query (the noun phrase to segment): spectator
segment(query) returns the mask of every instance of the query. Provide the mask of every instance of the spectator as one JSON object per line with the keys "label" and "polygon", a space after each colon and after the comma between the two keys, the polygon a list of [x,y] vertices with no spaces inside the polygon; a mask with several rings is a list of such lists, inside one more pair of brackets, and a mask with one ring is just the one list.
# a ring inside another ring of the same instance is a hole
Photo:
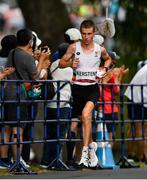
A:
{"label": "spectator", "polygon": [[66,51],[64,50],[66,50],[68,45],[81,40],[82,39],[80,31],[76,28],[70,28],[66,30],[64,34],[64,38],[65,42],[60,44],[58,47],[57,51],[54,53],[52,57],[53,61],[59,59],[64,55]]}
{"label": "spectator", "polygon": [[[95,153],[98,145],[94,142],[92,142],[92,114],[94,107],[99,95],[97,88],[96,79],[96,73],[97,69],[100,64],[100,57],[102,56],[105,61],[103,72],[105,74],[109,67],[111,63],[111,59],[107,52],[106,52],[105,48],[101,47],[93,42],[93,40],[95,29],[95,24],[90,20],[86,20],[81,23],[80,29],[82,37],[81,42],[74,43],[70,45],[65,55],[61,58],[59,66],[63,68],[68,67],[72,67],[74,70],[73,84],[72,88],[73,102],[73,112],[72,114],[73,118],[78,118],[81,114],[81,118],[83,130],[83,147],[81,159],[79,165],[83,167],[93,167],[97,166],[98,161],[97,157]],[[76,58],[72,61],[68,60],[74,53]]]}
{"label": "spectator", "polygon": [[[5,169],[10,168],[10,167],[12,164],[9,158],[8,157],[8,145],[0,145],[0,169]],[[8,127],[7,126],[3,127],[5,125],[1,124],[0,125],[0,129],[1,139],[4,139],[4,143],[8,143],[9,141],[9,139],[7,135],[9,131]],[[8,68],[4,68],[3,71],[0,72],[0,80],[2,80],[15,71],[15,69],[11,67],[6,67]],[[3,104],[2,106],[1,101],[0,103],[0,120],[2,123],[4,115],[4,114],[2,110],[3,108]],[[2,85],[0,83],[0,94],[2,94],[2,88],[1,90]],[[1,98],[3,97],[1,95],[0,97],[0,101],[2,100]],[[2,127],[3,129],[5,131],[2,131]]]}
{"label": "spectator", "polygon": [[[128,99],[129,104],[128,105],[128,116],[132,121],[131,125],[129,128],[128,132],[128,136],[134,138],[143,138],[140,140],[133,142],[130,141],[128,145],[128,157],[129,159],[133,159],[136,161],[142,161],[146,163],[147,165],[147,141],[142,139],[147,136],[147,123],[145,120],[147,116],[147,103],[146,105],[147,99],[147,86],[146,88],[147,81],[146,76],[147,78],[147,64],[140,68],[134,76],[130,83],[130,85],[134,85],[133,88],[133,90],[129,85],[124,94]],[[135,145],[137,145],[137,149],[135,152]],[[144,85],[142,91],[141,85]],[[140,122],[139,122],[136,120],[140,120]]]}
{"label": "spectator", "polygon": [[[7,77],[10,80],[34,80],[38,79],[40,73],[44,65],[44,62],[48,60],[50,52],[50,51],[43,53],[42,51],[39,61],[38,67],[36,69],[35,60],[32,55],[32,51],[33,43],[34,43],[33,38],[32,31],[28,29],[22,29],[17,32],[17,47],[12,51],[9,54],[7,66],[12,66],[12,64],[15,68],[15,72]],[[27,121],[28,117],[27,103],[20,103],[22,104],[16,103],[6,103],[5,110],[6,110],[5,117],[9,122],[14,121],[16,122],[12,124],[8,124],[9,127],[12,132],[12,142],[16,142],[17,140],[17,127],[21,128],[20,129],[20,142],[22,142],[23,132],[26,123],[22,123],[21,121]],[[8,100],[14,100],[18,102],[17,98],[18,86],[16,86],[16,83],[8,83],[5,89],[5,99]],[[27,98],[25,93],[21,87],[20,89],[19,96],[20,100],[26,100]],[[14,163],[17,159],[17,154],[16,145],[12,145],[13,158]],[[24,164],[25,168],[30,166],[26,164],[22,158],[20,158],[20,161]],[[17,122],[19,119],[18,115],[20,112],[20,117],[21,117],[19,125],[18,126]],[[21,156],[22,149],[22,145],[20,145],[20,154]],[[18,114],[17,108],[19,105],[20,109],[19,113]]]}
{"label": "spectator", "polygon": [[[81,41],[82,37],[80,31],[76,28],[70,28],[65,31],[64,36],[65,43],[61,43],[58,48],[58,49],[53,55],[53,60],[59,59],[65,54],[67,49],[69,45],[75,42]],[[70,162],[73,158],[72,159],[73,153],[73,152],[75,144],[75,142],[72,142],[70,141],[66,143],[67,147],[67,165],[69,165],[72,163]],[[68,139],[71,138],[75,138],[75,135],[78,124],[78,122],[74,121],[79,119],[77,119],[72,119],[71,126],[70,124],[70,129],[67,137]],[[79,151],[80,151],[79,145],[78,147]]]}
{"label": "spectator", "polygon": [[[57,68],[54,73],[52,73],[52,76],[53,80],[71,80],[71,77],[73,72],[71,68],[67,68],[63,69],[58,68],[59,60],[66,52],[67,49],[70,43],[71,45],[73,42],[81,40],[81,35],[79,30],[75,28],[68,28],[64,34],[64,40],[66,41],[60,44],[55,52],[52,57],[53,61],[51,68],[50,67],[51,72],[55,69]],[[41,167],[43,168],[47,168],[50,166],[49,165],[54,158],[55,160],[57,155],[56,154],[57,144],[56,142],[51,145],[50,144],[52,143],[45,143],[43,149],[43,154],[41,163]],[[48,132],[48,139],[54,138],[55,140],[57,137],[56,130],[57,132],[57,123],[48,123],[47,128],[47,132],[51,130],[51,129],[55,129],[54,130],[50,136]],[[61,100],[65,100],[64,98],[68,99],[66,100],[69,101],[70,99],[70,95],[71,91],[69,87],[65,87],[69,85],[67,85],[61,89],[61,90],[60,94]],[[62,104],[61,113],[62,118],[69,118],[69,105],[68,103],[64,105],[61,103]],[[57,116],[55,113],[55,111],[57,111],[56,103],[49,103],[48,108],[49,106],[48,111],[52,111],[52,116],[50,116],[50,113],[48,113],[49,117],[47,118],[57,118]],[[64,123],[60,124],[61,130],[61,138],[65,138],[65,134],[67,130],[67,124],[69,123],[62,122]],[[62,144],[63,143],[60,143],[59,152],[61,155]],[[70,74],[69,75],[69,77],[66,77],[66,73]],[[56,96],[55,96],[53,100],[56,99]]]}
{"label": "spectator", "polygon": [[[47,119],[50,120],[57,120],[58,118],[63,119],[61,120],[66,119],[66,120],[70,118],[70,107],[71,89],[70,84],[64,84],[64,82],[61,82],[60,86],[59,108],[56,101],[54,100],[57,100],[57,94],[53,97],[52,102],[48,103],[47,108]],[[56,162],[56,158],[61,156],[61,152],[63,144],[62,142],[45,142],[44,145],[43,150],[43,154],[41,164],[40,166],[43,168],[54,168],[52,167],[57,165],[53,164],[50,164],[55,160]],[[61,139],[65,139],[65,136],[68,129],[68,125],[69,123],[65,121],[62,122],[48,122],[46,127],[47,131],[47,139],[50,140],[52,139],[55,140],[58,138]],[[54,61],[51,66],[50,71],[53,72],[52,75],[53,80],[70,81],[71,81],[73,73],[72,67],[68,67],[64,69],[62,69],[58,67],[60,59],[58,59],[59,60]],[[58,57],[61,58],[63,53],[65,53],[68,46],[63,46],[66,44],[61,44],[59,48],[59,53],[61,56]],[[57,89],[57,83],[54,83],[55,89],[56,91]],[[57,128],[59,124],[59,136],[57,135],[58,131]],[[57,154],[57,147],[59,147],[59,154]],[[61,101],[63,101],[65,102],[60,102]],[[59,116],[58,114],[59,111]]]}
{"label": "spectator", "polygon": [[75,28],[70,28],[66,30],[64,34],[65,41],[70,44],[71,44],[80,40],[82,40],[82,37],[80,32],[79,29]]}
{"label": "spectator", "polygon": [[0,67],[5,67],[7,62],[9,53],[12,49],[16,48],[17,43],[16,36],[14,35],[7,35],[3,37],[1,41],[1,45],[2,49],[0,51]]}
{"label": "spectator", "polygon": [[[32,49],[33,49],[33,55],[35,59],[35,61],[36,67],[37,67],[39,63],[39,59],[41,54],[41,50],[38,49],[42,42],[38,37],[38,36],[33,30],[32,32],[34,41]],[[32,121],[35,120],[37,113],[38,107],[38,103],[34,103],[36,102],[29,104],[28,107],[28,119]],[[30,149],[31,151],[30,146],[31,148],[30,143],[28,144],[24,144],[22,150],[22,158],[23,158],[25,162],[30,163]],[[27,123],[24,129],[23,136],[23,141],[30,141],[31,139],[31,129],[32,125],[29,123]],[[50,66],[50,62],[48,59],[45,64],[44,62],[45,66],[46,65],[41,71],[39,75],[39,78],[37,79],[42,80],[40,79],[44,80],[47,79],[48,70],[49,64]]]}
{"label": "spectator", "polygon": [[[118,96],[120,88],[119,85],[109,85],[109,83],[116,84],[120,84],[122,81],[122,79],[124,76],[128,71],[129,70],[124,67],[126,66],[122,66],[118,68],[114,68],[117,61],[120,57],[114,52],[109,51],[108,53],[112,59],[112,64],[110,67],[110,68],[102,80],[102,83],[104,83],[104,86],[102,86],[99,100],[100,101],[104,102],[104,106],[103,104],[99,107],[102,111],[103,115],[103,119],[111,122],[106,122],[106,126],[108,131],[110,140],[114,139],[115,137],[115,132],[116,120],[120,119],[118,117],[119,108],[115,102],[116,101],[116,97]],[[112,145],[114,144],[112,143],[111,143]],[[106,103],[108,102],[109,104]],[[112,102],[111,104],[109,103]]]}
{"label": "spectator", "polygon": [[[3,37],[1,41],[1,47],[2,47],[0,51],[0,63],[1,73],[0,75],[2,79],[7,78],[7,76],[14,72],[14,68],[11,67],[7,68],[6,69],[6,64],[8,60],[8,56],[10,51],[15,48],[17,44],[16,37],[15,35],[7,35]],[[0,164],[0,169],[5,169],[10,167],[11,163],[11,162],[8,157],[8,145],[1,145],[1,149]],[[9,133],[9,128],[10,127],[6,126],[4,128],[4,139],[5,143],[9,142],[9,137],[7,136]]]}

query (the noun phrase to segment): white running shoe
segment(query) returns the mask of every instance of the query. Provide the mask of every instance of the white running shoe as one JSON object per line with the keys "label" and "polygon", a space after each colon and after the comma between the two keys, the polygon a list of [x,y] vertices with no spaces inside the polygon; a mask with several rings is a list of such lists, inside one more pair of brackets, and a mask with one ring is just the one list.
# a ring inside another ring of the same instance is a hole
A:
{"label": "white running shoe", "polygon": [[96,167],[98,163],[98,159],[96,153],[97,147],[97,143],[95,142],[93,142],[89,144],[89,165],[88,163],[89,167]]}
{"label": "white running shoe", "polygon": [[88,154],[88,145],[87,147],[83,147],[81,159],[79,163],[79,165],[82,165],[88,167],[88,163],[89,159]]}

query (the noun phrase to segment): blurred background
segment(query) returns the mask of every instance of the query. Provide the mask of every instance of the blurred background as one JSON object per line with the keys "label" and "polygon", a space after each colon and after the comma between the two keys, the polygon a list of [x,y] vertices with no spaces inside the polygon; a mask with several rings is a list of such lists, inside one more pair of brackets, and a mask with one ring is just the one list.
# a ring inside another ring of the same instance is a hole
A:
{"label": "blurred background", "polygon": [[[104,37],[105,41],[104,45],[108,51],[109,50],[116,51],[120,58],[118,66],[123,64],[130,69],[129,73],[128,73],[123,81],[129,83],[132,78],[137,70],[137,65],[139,61],[143,60],[147,60],[147,0],[81,0],[24,0],[0,0],[0,40],[4,35],[15,33],[20,29],[26,27],[31,29],[37,33],[39,37],[42,41],[42,45],[48,45],[50,48],[52,53],[56,50],[57,46],[64,40],[64,32],[69,28],[74,27],[79,28],[80,24],[83,20],[88,18],[93,20],[97,26],[106,19],[106,11],[108,8],[108,17],[112,18],[114,21],[116,32],[112,38]],[[34,150],[40,160],[40,154],[42,146],[37,146]],[[37,125],[36,135],[38,139],[43,128]],[[39,113],[38,118],[42,117],[43,109]]]}
{"label": "blurred background", "polygon": [[97,25],[105,19],[106,15],[106,9],[108,6],[108,16],[114,20],[116,31],[115,36],[112,38],[103,37],[105,38],[105,47],[109,50],[114,50],[119,54],[121,58],[118,65],[124,64],[131,69],[128,75],[125,80],[126,82],[130,80],[136,71],[138,61],[147,59],[147,4],[146,0],[137,1],[139,0],[56,0],[52,1],[44,0],[0,0],[0,38],[2,38],[5,34],[14,33],[20,28],[27,27],[35,31],[42,40],[44,45],[48,45],[53,52],[56,48],[63,40],[63,35],[66,30],[71,27],[75,27],[79,28],[80,23],[85,19],[92,19]]}

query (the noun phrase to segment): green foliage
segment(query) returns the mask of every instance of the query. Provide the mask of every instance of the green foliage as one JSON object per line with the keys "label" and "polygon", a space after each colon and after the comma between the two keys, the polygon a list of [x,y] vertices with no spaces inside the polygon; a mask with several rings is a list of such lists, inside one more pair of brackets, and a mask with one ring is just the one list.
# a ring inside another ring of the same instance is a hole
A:
{"label": "green foliage", "polygon": [[146,33],[147,31],[147,21],[146,23],[147,17],[147,1],[145,0],[140,1],[136,0],[130,0],[132,1],[127,0],[123,0],[122,2],[121,0],[121,5],[125,8],[127,13],[126,17],[126,21],[122,23],[116,22],[116,32],[117,32],[115,37],[116,45],[116,49],[119,49],[120,55],[121,53],[122,60],[130,69],[130,80],[136,71],[136,68],[138,61],[147,59],[147,45],[146,47],[147,37]]}
{"label": "green foliage", "polygon": [[[137,68],[136,69],[138,61],[147,59],[147,45],[146,47],[147,37],[147,0],[140,0],[142,1],[136,0],[120,0],[119,3],[126,11],[126,20],[123,22],[119,22],[116,18],[115,22],[116,32],[114,39],[115,39],[115,50],[119,53],[121,57],[120,64],[125,64],[130,69],[129,74],[130,75],[126,77],[126,81],[129,82],[136,72]],[[91,0],[86,0],[83,2],[93,4],[101,1]]]}

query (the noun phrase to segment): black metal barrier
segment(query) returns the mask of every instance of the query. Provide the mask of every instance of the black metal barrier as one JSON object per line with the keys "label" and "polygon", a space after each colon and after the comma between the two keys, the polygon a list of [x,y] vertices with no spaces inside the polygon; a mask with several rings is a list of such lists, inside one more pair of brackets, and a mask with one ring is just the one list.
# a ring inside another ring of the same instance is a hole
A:
{"label": "black metal barrier", "polygon": [[[16,161],[9,169],[10,173],[16,173],[36,174],[36,173],[25,167],[21,160],[21,146],[25,144],[38,144],[43,144],[49,142],[57,142],[56,157],[50,164],[51,167],[54,163],[56,167],[61,166],[67,170],[70,170],[68,166],[63,162],[60,156],[60,146],[59,146],[61,142],[82,142],[82,131],[80,138],[73,139],[70,135],[69,137],[60,138],[61,131],[60,130],[60,126],[62,122],[66,123],[69,128],[72,121],[72,96],[68,101],[60,100],[60,85],[66,81],[54,81],[57,85],[57,90],[58,88],[56,99],[50,100],[47,97],[47,83],[51,83],[53,80],[42,81],[44,80],[35,81],[42,84],[43,90],[45,95],[43,98],[33,99],[29,99],[22,93],[22,89],[21,85],[26,81],[11,81],[7,80],[5,81],[1,81],[1,88],[0,86],[1,94],[1,102],[0,100],[1,108],[1,118],[0,122],[1,132],[0,146],[2,147],[8,145],[12,146],[17,145]],[[147,104],[144,100],[143,95],[143,89],[146,88],[146,85],[114,84],[106,84],[111,87],[111,101],[106,101],[105,98],[104,88],[105,84],[99,84],[102,88],[102,98],[100,102],[98,99],[97,105],[93,113],[93,127],[97,126],[100,119],[100,117],[103,124],[112,124],[112,139],[106,139],[105,134],[103,139],[97,139],[97,135],[93,138],[97,143],[106,142],[120,142],[120,150],[116,150],[121,153],[119,154],[120,159],[117,164],[121,167],[139,167],[131,164],[128,160],[126,156],[125,149],[125,143],[132,141],[147,141],[147,136],[145,126],[147,122],[143,107]],[[107,104],[111,105],[112,117],[114,113],[114,104],[118,106],[119,112],[118,111],[119,117],[117,121],[113,120],[115,119],[108,120],[103,117],[101,119],[100,114],[100,109],[103,115]],[[22,141],[21,136],[21,125],[23,125],[30,124],[31,127],[30,140]],[[5,138],[6,134],[5,129],[7,125],[12,128],[14,124],[17,128],[15,133],[14,133],[16,141],[15,142],[10,139],[6,142]],[[47,124],[57,122],[56,131],[56,139],[48,139],[48,135]],[[57,119],[48,119],[48,104],[55,102],[57,111]],[[60,103],[65,102],[70,105],[69,106],[68,118],[61,119],[62,113],[60,110]],[[35,124],[43,124],[43,136],[39,139],[35,139]],[[41,102],[43,106],[42,119],[36,119],[35,112],[35,106]],[[16,119],[9,121],[6,119],[7,115],[11,115],[6,108],[10,104],[9,109],[11,110],[10,106],[13,108],[14,105],[16,108],[16,112],[10,112],[15,115]],[[135,87],[140,88],[141,95],[140,93],[140,103],[134,102],[133,88],[137,88]],[[31,111],[30,117],[25,118],[22,121],[22,114],[21,109],[24,104],[24,107],[28,107]],[[135,123],[141,123],[142,130],[142,137],[135,137]],[[142,109],[142,113],[140,119],[134,119],[136,111],[133,105],[141,105]],[[128,100],[124,95],[125,89],[130,86],[131,90],[131,97],[132,101],[128,101]],[[131,115],[132,113],[132,119],[128,119],[127,110],[127,105],[132,104]],[[127,137],[126,129],[127,125],[131,125],[132,137]],[[120,90],[116,98],[115,93],[112,88],[116,86],[120,86]],[[16,96],[11,96],[11,92],[14,84],[15,84]],[[120,126],[119,134],[116,134],[116,130],[113,128],[116,124]],[[7,87],[10,92],[10,99],[7,91],[7,96],[5,90]],[[93,128],[93,133],[95,136],[96,128]],[[28,81],[34,84],[34,81]],[[68,83],[71,85],[70,82],[65,82]],[[71,133],[70,129],[68,133]]]}

